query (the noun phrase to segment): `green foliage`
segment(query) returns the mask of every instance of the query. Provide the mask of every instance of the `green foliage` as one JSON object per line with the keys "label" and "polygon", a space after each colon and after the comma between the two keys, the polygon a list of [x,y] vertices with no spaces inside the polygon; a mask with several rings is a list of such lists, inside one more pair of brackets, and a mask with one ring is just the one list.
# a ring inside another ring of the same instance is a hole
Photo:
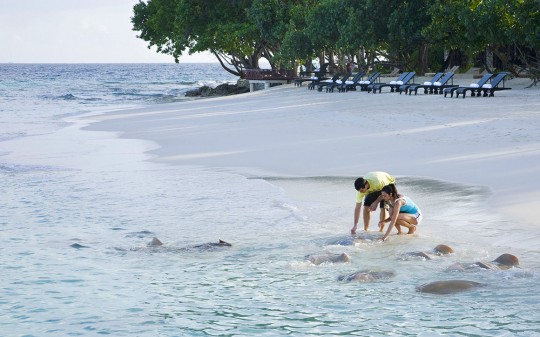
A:
{"label": "green foliage", "polygon": [[488,47],[506,64],[517,62],[528,64],[536,62],[540,47],[540,0],[534,0],[345,0],[146,0],[134,5],[132,21],[134,30],[139,32],[138,37],[148,42],[149,47],[156,45],[158,52],[171,55],[177,61],[182,54],[188,52],[211,51],[229,71],[241,75],[244,68],[257,68],[259,58],[266,57],[274,67],[286,65],[291,67],[301,61],[310,60],[324,53],[341,57],[355,55],[367,58],[357,61],[362,64],[370,58],[382,57],[410,69],[425,61],[426,56],[432,70],[441,66],[443,51],[458,50],[470,60],[483,54]]}

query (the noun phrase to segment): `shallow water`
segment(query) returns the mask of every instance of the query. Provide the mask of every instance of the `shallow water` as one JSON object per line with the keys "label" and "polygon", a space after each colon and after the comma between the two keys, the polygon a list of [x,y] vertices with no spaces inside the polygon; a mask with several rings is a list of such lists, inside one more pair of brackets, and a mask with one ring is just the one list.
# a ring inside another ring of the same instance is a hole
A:
{"label": "shallow water", "polygon": [[[383,244],[376,240],[379,234],[373,231],[366,239],[352,241],[347,234],[352,216],[351,177],[285,178],[246,178],[239,175],[191,168],[169,168],[146,163],[138,168],[113,171],[89,171],[3,164],[0,170],[2,190],[11,197],[2,199],[1,231],[3,240],[1,259],[3,272],[0,302],[3,308],[1,330],[9,335],[43,336],[104,334],[149,336],[220,335],[227,336],[270,335],[400,335],[533,336],[539,334],[540,295],[535,291],[538,281],[536,256],[527,256],[528,249],[510,251],[521,258],[522,268],[504,271],[446,272],[446,267],[455,262],[489,261],[508,249],[488,244],[489,238],[476,241],[474,231],[483,232],[502,220],[487,217],[482,205],[488,191],[482,188],[462,186],[411,177],[400,177],[400,186],[426,209],[425,219],[416,235],[395,237]],[[458,278],[485,283],[486,287],[450,297],[416,293],[416,286],[432,281]],[[363,269],[395,271],[396,277],[376,283],[340,282],[336,277]],[[418,258],[404,258],[403,253],[431,249],[438,243],[450,244],[457,251],[454,255],[428,261]],[[304,255],[321,252],[346,253],[352,257],[351,263],[314,266],[304,260]],[[166,249],[183,247],[202,242],[216,242],[220,238],[232,243],[232,247],[209,251]],[[145,246],[155,235],[165,243],[165,247],[150,249]],[[86,247],[77,249],[70,246],[74,242]],[[441,207],[451,201],[457,207]]]}
{"label": "shallow water", "polygon": [[[14,140],[17,155],[0,157],[0,223],[2,276],[0,280],[0,336],[231,336],[318,336],[327,335],[386,336],[540,336],[540,295],[537,290],[539,262],[538,233],[506,219],[489,207],[490,190],[485,187],[462,185],[416,177],[397,177],[399,188],[423,209],[424,219],[415,235],[394,236],[386,243],[379,242],[373,219],[370,233],[355,240],[348,235],[352,222],[355,195],[352,186],[355,177],[254,177],[195,167],[170,167],[144,161],[147,143],[122,139],[111,140],[111,135],[64,129],[50,133],[63,119],[53,113],[42,117],[46,125],[31,125],[32,114],[12,117],[21,130],[9,129],[14,134],[45,135]],[[466,272],[448,272],[447,267],[456,262],[490,261],[506,251],[520,257],[521,267],[505,271],[474,270]],[[482,283],[486,286],[448,297],[418,293],[415,288],[425,283],[449,279],[465,279]],[[337,277],[365,269],[395,272],[395,277],[375,283],[341,282]],[[313,265],[305,260],[305,255],[323,253],[349,253],[351,263]],[[453,247],[455,254],[430,260],[407,257],[406,252],[428,251],[442,242]],[[182,249],[199,243],[214,242],[222,238],[233,247],[212,250]],[[50,142],[68,143],[79,137],[91,140],[62,149],[61,157],[55,148],[34,149]],[[152,248],[145,246],[154,237],[160,237],[165,246]],[[10,115],[3,114],[1,125],[10,125]],[[118,157],[118,149],[133,154]],[[70,107],[60,106],[64,114]]]}

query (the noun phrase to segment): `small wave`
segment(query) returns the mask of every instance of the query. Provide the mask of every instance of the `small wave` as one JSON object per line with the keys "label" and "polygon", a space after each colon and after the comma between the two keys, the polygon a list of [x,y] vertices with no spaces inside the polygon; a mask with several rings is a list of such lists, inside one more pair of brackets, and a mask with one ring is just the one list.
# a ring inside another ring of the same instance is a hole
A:
{"label": "small wave", "polygon": [[[24,133],[20,132],[21,133],[4,134],[0,135],[0,142],[6,141],[26,136],[28,134]],[[6,154],[6,152],[2,152],[0,149],[0,156]]]}
{"label": "small wave", "polygon": [[166,94],[160,93],[146,93],[126,92],[116,92],[112,94],[117,97],[125,96],[126,97],[145,98],[158,98],[166,96]]}
{"label": "small wave", "polygon": [[236,84],[236,81],[217,81],[199,80],[201,81],[197,81],[190,84],[195,86],[193,87],[197,87],[206,86],[214,88],[221,84],[227,83],[232,84]]}
{"label": "small wave", "polygon": [[145,238],[151,236],[155,235],[154,234],[153,232],[146,230],[142,230],[144,231],[132,232],[129,233],[125,236],[128,237]]}
{"label": "small wave", "polygon": [[176,84],[182,85],[186,85],[191,86],[196,85],[200,83],[200,81],[180,81]]}
{"label": "small wave", "polygon": [[48,166],[30,165],[5,164],[1,163],[0,163],[0,173],[19,173],[35,171],[53,171],[57,169]]}

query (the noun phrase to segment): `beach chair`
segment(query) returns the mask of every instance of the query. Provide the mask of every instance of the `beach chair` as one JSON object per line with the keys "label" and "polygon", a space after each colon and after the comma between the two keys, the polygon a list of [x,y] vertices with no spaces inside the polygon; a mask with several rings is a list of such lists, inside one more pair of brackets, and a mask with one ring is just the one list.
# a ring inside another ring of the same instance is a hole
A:
{"label": "beach chair", "polygon": [[[381,83],[373,84],[372,88],[374,95],[377,91],[378,90],[381,94],[383,86],[384,87],[390,87],[392,92],[396,91],[399,86],[406,84],[411,81],[414,77],[416,73],[414,72],[404,72],[395,80],[388,83]],[[368,87],[368,92],[370,92],[370,87]]]}
{"label": "beach chair", "polygon": [[468,86],[464,87],[453,87],[445,88],[444,91],[444,97],[446,97],[448,93],[452,98],[455,91],[457,95],[458,89],[460,94],[466,95],[466,91],[470,90],[471,92],[471,96],[475,96],[476,92],[479,95],[481,91],[481,87],[489,81],[493,75],[494,74],[486,74],[476,83],[472,83]]}
{"label": "beach chair", "polygon": [[[373,91],[375,93],[376,89],[377,91],[376,87],[378,87],[382,85],[386,85],[388,83],[374,83],[372,84],[367,86],[367,92],[369,93]],[[408,73],[409,72],[403,72],[402,74],[398,76],[395,80],[391,81],[391,83],[397,83],[398,81],[402,81]]]}
{"label": "beach chair", "polygon": [[334,88],[343,85],[348,80],[351,75],[351,73],[346,73],[341,80],[336,80],[336,82],[332,84],[325,86],[326,92],[333,92]]}
{"label": "beach chair", "polygon": [[[502,72],[497,74],[494,78],[492,78],[489,84],[484,84],[482,87],[483,96],[486,97],[493,97],[495,91],[508,90],[512,89],[511,88],[505,87],[504,84],[505,78],[510,74],[506,72]],[[502,81],[503,83],[502,87],[498,86]]]}
{"label": "beach chair", "polygon": [[315,71],[313,76],[305,76],[294,79],[294,82],[295,86],[302,86],[303,82],[314,81],[321,81],[327,79],[326,75],[327,71],[327,66],[328,68],[329,63],[324,63],[326,64],[323,64],[319,71]]}
{"label": "beach chair", "polygon": [[[320,92],[322,92],[323,88],[334,84],[338,81],[340,81],[340,74],[336,74],[331,80],[326,80],[321,82],[317,84],[317,90]],[[340,83],[341,85],[341,82]]]}
{"label": "beach chair", "polygon": [[400,96],[403,91],[406,95],[407,94],[409,90],[409,88],[415,88],[417,91],[419,87],[432,86],[435,82],[439,81],[444,74],[443,72],[439,72],[434,75],[430,80],[425,82],[422,84],[406,84],[402,85],[397,89],[400,94]]}
{"label": "beach chair", "polygon": [[400,72],[400,68],[394,67],[392,71],[390,73],[381,75],[381,76],[386,77],[391,77],[398,76],[399,72]]}
{"label": "beach chair", "polygon": [[445,70],[445,73],[456,73],[460,67],[461,66],[456,65],[452,67]]}
{"label": "beach chair", "polygon": [[[416,96],[418,89],[423,88],[424,90],[424,94],[442,94],[444,89],[451,88],[456,88],[459,86],[453,84],[453,80],[454,72],[447,72],[443,77],[436,81],[431,85],[420,85],[416,87],[411,86],[408,90],[410,96],[414,90]],[[447,82],[451,82],[450,84]]]}
{"label": "beach chair", "polygon": [[310,90],[314,90],[315,86],[316,86],[322,83],[332,83],[339,79],[340,74],[336,74],[330,79],[317,80],[313,80],[312,83],[308,84],[308,89]]}
{"label": "beach chair", "polygon": [[356,90],[356,87],[360,86],[361,91],[366,91],[368,86],[373,84],[380,79],[381,73],[382,72],[373,72],[366,80],[362,81],[358,81],[358,82],[356,85],[354,90]]}
{"label": "beach chair", "polygon": [[362,71],[359,71],[352,79],[345,82],[345,83],[338,87],[338,91],[341,92],[346,92],[350,90],[356,90],[356,87],[358,83],[363,77],[366,74]]}
{"label": "beach chair", "polygon": [[[367,92],[369,93],[374,90],[374,86],[376,85],[380,85],[385,84],[387,83],[373,83],[369,85],[368,85],[366,89]],[[407,72],[403,72],[396,80],[392,81],[393,82],[401,81],[405,76],[406,76]]]}
{"label": "beach chair", "polygon": [[[310,82],[317,81],[321,78],[316,76],[315,76],[312,76],[308,77],[294,78],[294,85],[299,87],[303,85],[303,82]],[[322,79],[327,79],[323,77]]]}

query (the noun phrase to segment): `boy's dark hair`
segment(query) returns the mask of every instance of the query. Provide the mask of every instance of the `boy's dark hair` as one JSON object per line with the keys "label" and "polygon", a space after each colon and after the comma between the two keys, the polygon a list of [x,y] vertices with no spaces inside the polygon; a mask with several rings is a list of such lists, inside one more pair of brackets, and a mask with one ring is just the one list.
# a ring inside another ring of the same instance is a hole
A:
{"label": "boy's dark hair", "polygon": [[358,191],[365,186],[366,180],[362,177],[360,177],[355,180],[354,185],[355,189]]}

